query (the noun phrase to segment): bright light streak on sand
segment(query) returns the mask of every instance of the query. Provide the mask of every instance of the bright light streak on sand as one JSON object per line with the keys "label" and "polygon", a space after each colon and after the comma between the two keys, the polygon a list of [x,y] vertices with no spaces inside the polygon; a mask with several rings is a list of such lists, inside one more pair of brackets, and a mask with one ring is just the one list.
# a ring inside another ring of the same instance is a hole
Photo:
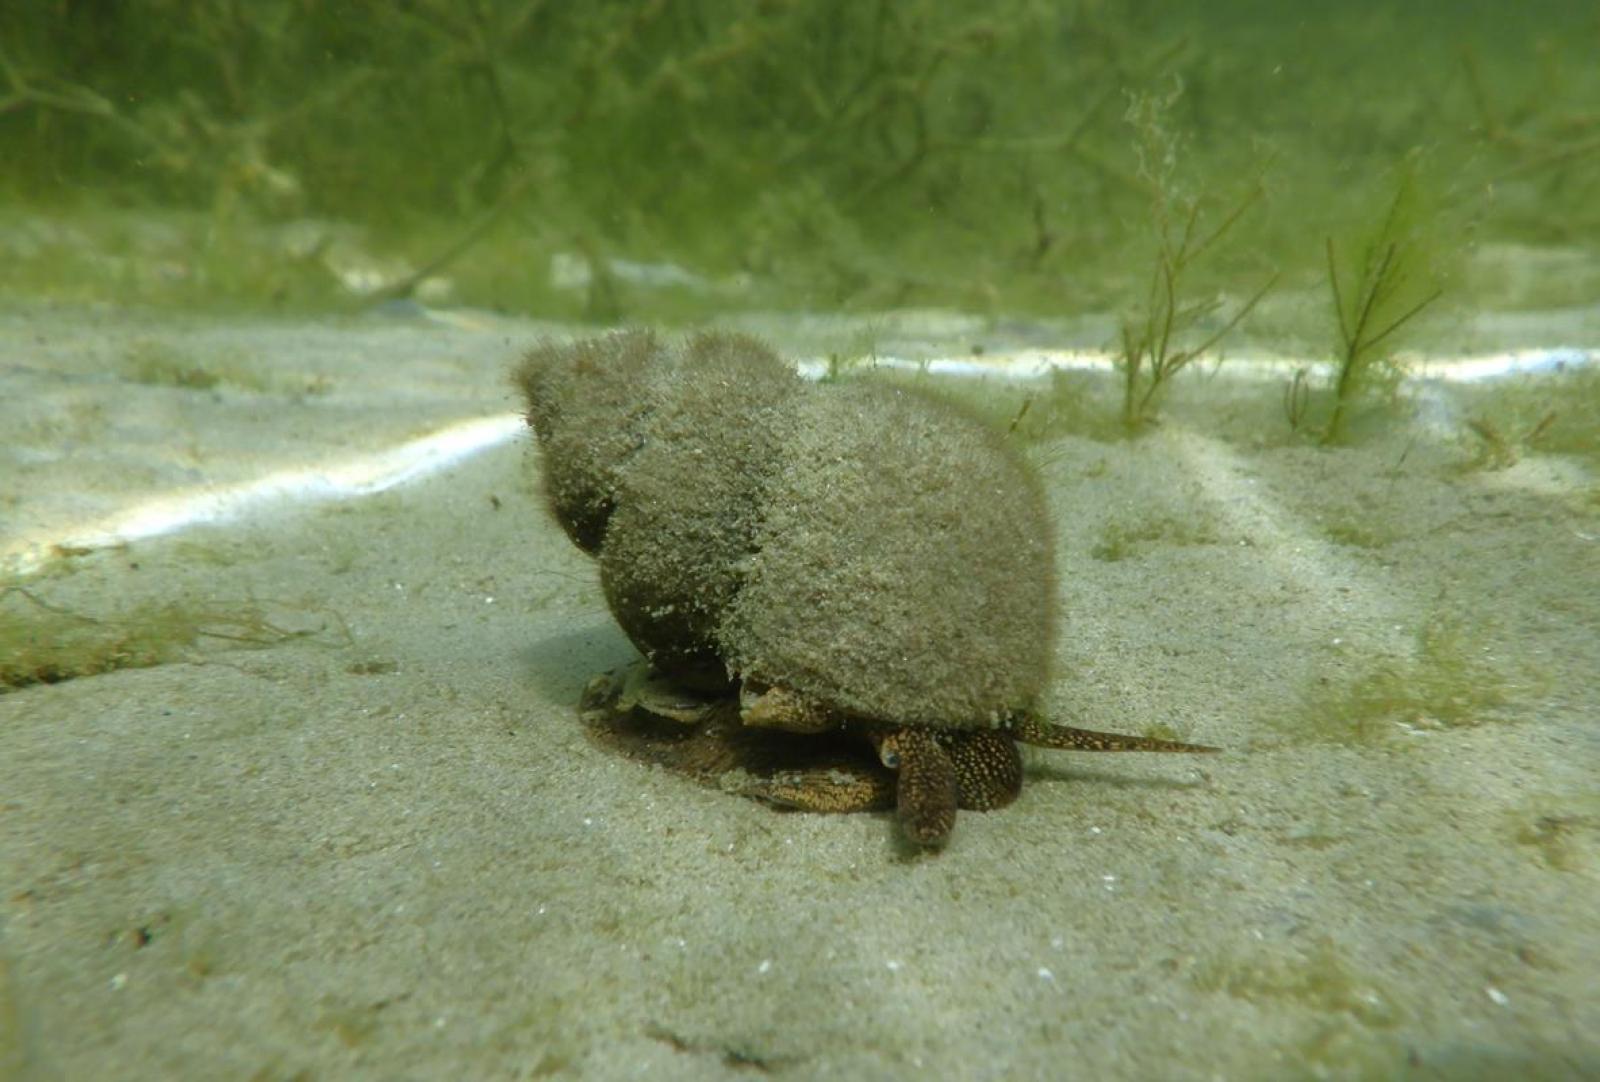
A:
{"label": "bright light streak on sand", "polygon": [[100,520],[61,532],[47,539],[24,538],[0,551],[0,570],[26,574],[36,571],[58,548],[70,551],[107,548],[175,532],[192,526],[214,524],[244,517],[270,506],[299,505],[348,499],[374,494],[427,477],[510,440],[526,430],[521,415],[511,414],[468,420],[396,446],[333,463],[279,471],[241,484],[190,489],[158,496]]}
{"label": "bright light streak on sand", "polygon": [[[171,533],[189,527],[239,519],[271,506],[344,500],[373,494],[422,479],[511,440],[525,430],[520,415],[501,415],[457,423],[430,435],[390,448],[323,465],[284,470],[236,485],[204,487],[161,495],[95,522],[42,537],[24,538],[0,550],[0,571],[29,575],[60,551],[96,550]],[[951,376],[987,376],[1023,380],[1062,370],[1110,371],[1114,357],[1106,351],[1027,350],[976,356],[916,360],[879,356],[867,364]],[[1497,378],[1554,373],[1600,363],[1600,350],[1555,348],[1511,351],[1479,357],[1444,360],[1416,359],[1410,367],[1414,379],[1452,383],[1480,382]],[[1255,357],[1230,360],[1220,372],[1244,380],[1277,379],[1308,365],[1304,359]],[[802,375],[813,380],[828,375],[829,362],[810,358],[797,364]],[[1202,357],[1195,365],[1208,369],[1216,360]],[[1331,367],[1324,363],[1314,366],[1325,372]]]}
{"label": "bright light streak on sand", "polygon": [[[864,365],[944,375],[1025,380],[1057,371],[1113,371],[1115,354],[1102,350],[1051,350],[1037,349],[990,353],[977,356],[917,360],[893,356],[877,356],[864,361]],[[1600,363],[1600,350],[1561,347],[1508,351],[1476,357],[1448,359],[1412,358],[1407,368],[1413,377],[1456,383],[1476,382],[1515,375],[1547,374]],[[1308,367],[1332,378],[1330,360],[1245,355],[1231,358],[1219,369],[1223,375],[1242,380],[1274,380]],[[830,365],[827,360],[815,359],[799,362],[801,374],[814,380],[828,375]],[[1207,354],[1194,361],[1195,369],[1210,372],[1218,363],[1218,358]]]}

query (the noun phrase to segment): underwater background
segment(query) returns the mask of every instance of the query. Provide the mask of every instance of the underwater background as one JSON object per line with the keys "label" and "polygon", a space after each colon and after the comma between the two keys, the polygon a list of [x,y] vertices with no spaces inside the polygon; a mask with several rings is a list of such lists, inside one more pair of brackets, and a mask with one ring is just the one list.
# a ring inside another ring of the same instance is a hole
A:
{"label": "underwater background", "polygon": [[1352,252],[1380,231],[1398,188],[1408,192],[1397,234],[1417,244],[1415,275],[1448,284],[1444,305],[1520,310],[1580,304],[1596,295],[1600,152],[1595,147],[1600,17],[1589,3],[1207,3],[879,2],[311,3],[295,0],[112,3],[23,0],[0,12],[5,84],[0,120],[0,282],[10,293],[253,309],[319,309],[378,296],[413,295],[555,319],[678,321],[746,308],[858,310],[922,305],[1038,316],[1121,310],[1141,302],[1159,235],[1196,205],[1211,228],[1238,212],[1215,251],[1188,273],[1190,287],[1249,296],[1269,275],[1282,275],[1262,331],[1314,345],[1326,338],[1326,241]]}
{"label": "underwater background", "polygon": [[[844,0],[11,1],[0,4],[0,1078],[739,1078],[1592,1079],[1600,1070],[1600,124],[1600,8],[1593,4]],[[1040,478],[1061,611],[1043,712],[1053,721],[1220,748],[1204,758],[1027,752],[1023,793],[1005,810],[964,813],[941,852],[906,846],[887,814],[792,814],[623,758],[586,731],[577,706],[592,678],[636,660],[587,559],[551,520],[512,371],[530,349],[624,326],[654,326],[670,344],[705,326],[757,334],[822,385],[877,380],[956,400]]]}

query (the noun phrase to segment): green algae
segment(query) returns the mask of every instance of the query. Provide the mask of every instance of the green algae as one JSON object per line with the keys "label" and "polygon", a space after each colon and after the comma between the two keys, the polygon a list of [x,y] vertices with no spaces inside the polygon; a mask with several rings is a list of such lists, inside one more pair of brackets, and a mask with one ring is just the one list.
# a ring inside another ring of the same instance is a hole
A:
{"label": "green algae", "polygon": [[1117,562],[1141,556],[1150,545],[1161,543],[1169,545],[1192,546],[1216,544],[1220,538],[1214,527],[1202,519],[1177,517],[1170,515],[1154,515],[1127,522],[1113,522],[1106,527],[1099,540],[1089,551],[1094,559],[1107,562]]}
{"label": "green algae", "polygon": [[1413,651],[1409,656],[1372,662],[1351,679],[1336,684],[1320,680],[1304,694],[1305,712],[1288,723],[1296,733],[1321,741],[1345,744],[1380,743],[1404,732],[1413,734],[1473,727],[1497,719],[1500,708],[1508,704],[1515,681],[1495,659],[1483,629],[1450,616],[1435,615],[1418,630]]}
{"label": "green algae", "polygon": [[1600,865],[1600,798],[1559,799],[1544,796],[1531,800],[1508,814],[1507,824],[1510,835],[1517,844],[1526,848],[1545,867],[1559,872],[1586,873]]}
{"label": "green algae", "polygon": [[0,591],[0,694],[34,684],[55,683],[124,669],[149,667],[203,657],[203,648],[260,649],[315,635],[325,628],[288,628],[270,618],[266,607],[258,601],[202,601],[190,599],[135,604],[116,614],[95,616],[48,602],[31,590],[12,585]]}
{"label": "green algae", "polygon": [[1386,1030],[1402,1023],[1407,1015],[1402,1005],[1384,983],[1363,973],[1333,939],[1321,938],[1304,953],[1260,950],[1238,955],[1218,955],[1197,964],[1189,977],[1201,991],[1221,993],[1255,1003],[1286,1001],[1320,1013],[1344,1014],[1367,1027]]}

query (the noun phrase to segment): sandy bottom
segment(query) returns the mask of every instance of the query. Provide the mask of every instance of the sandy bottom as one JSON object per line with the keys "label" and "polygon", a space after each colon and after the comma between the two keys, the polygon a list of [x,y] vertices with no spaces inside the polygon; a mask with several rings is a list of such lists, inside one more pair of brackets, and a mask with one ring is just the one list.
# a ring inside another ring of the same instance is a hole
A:
{"label": "sandy bottom", "polygon": [[377,448],[513,408],[503,371],[538,329],[514,324],[228,322],[37,310],[0,316],[0,546],[15,562],[0,620],[30,621],[48,604],[110,623],[148,601],[198,607],[212,622],[171,661],[0,694],[0,1078],[904,1078],[918,1070],[965,1079],[1572,1078],[1600,1076],[1600,505],[1581,463],[1530,456],[1507,470],[1466,471],[1458,450],[1401,432],[1345,451],[1220,436],[1190,415],[1137,442],[1058,438],[1035,447],[1056,514],[1065,618],[1052,705],[1060,721],[1220,744],[1225,754],[1201,758],[1033,753],[1022,799],[1002,812],[964,815],[943,853],[911,852],[886,816],[785,814],[616,757],[586,738],[574,710],[586,678],[633,656],[603,607],[592,567],[543,515],[526,441],[501,443],[420,480],[351,501],[264,503],[234,520],[107,548],[74,547],[22,578],[17,554],[155,495],[197,491]]}

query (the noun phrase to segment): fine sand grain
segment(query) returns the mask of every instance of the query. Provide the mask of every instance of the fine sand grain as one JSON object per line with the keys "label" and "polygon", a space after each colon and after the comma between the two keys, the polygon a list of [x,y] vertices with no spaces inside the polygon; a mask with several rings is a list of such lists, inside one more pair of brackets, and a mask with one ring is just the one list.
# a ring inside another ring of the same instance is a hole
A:
{"label": "fine sand grain", "polygon": [[[1499,472],[1463,470],[1460,449],[1403,431],[1338,450],[1220,434],[1232,423],[1220,380],[1170,425],[1134,442],[1061,437],[1034,445],[1056,527],[1063,626],[1049,705],[1058,721],[1221,745],[1210,757],[1033,754],[1021,800],[996,814],[964,813],[943,853],[912,852],[886,815],[831,817],[779,812],[613,756],[584,737],[574,708],[586,678],[634,656],[603,608],[592,565],[542,512],[530,438],[498,441],[418,480],[354,499],[262,499],[229,520],[108,547],[39,548],[158,495],[189,494],[364,454],[515,407],[505,372],[540,329],[518,324],[183,322],[122,314],[26,310],[0,316],[0,552],[13,558],[0,612],[8,636],[53,606],[114,624],[147,603],[198,606],[213,622],[160,663],[0,693],[0,1078],[805,1078],[1374,1078],[1575,1078],[1600,1075],[1600,725],[1600,505],[1583,461],[1532,455]],[[254,613],[253,635],[221,616]]]}

